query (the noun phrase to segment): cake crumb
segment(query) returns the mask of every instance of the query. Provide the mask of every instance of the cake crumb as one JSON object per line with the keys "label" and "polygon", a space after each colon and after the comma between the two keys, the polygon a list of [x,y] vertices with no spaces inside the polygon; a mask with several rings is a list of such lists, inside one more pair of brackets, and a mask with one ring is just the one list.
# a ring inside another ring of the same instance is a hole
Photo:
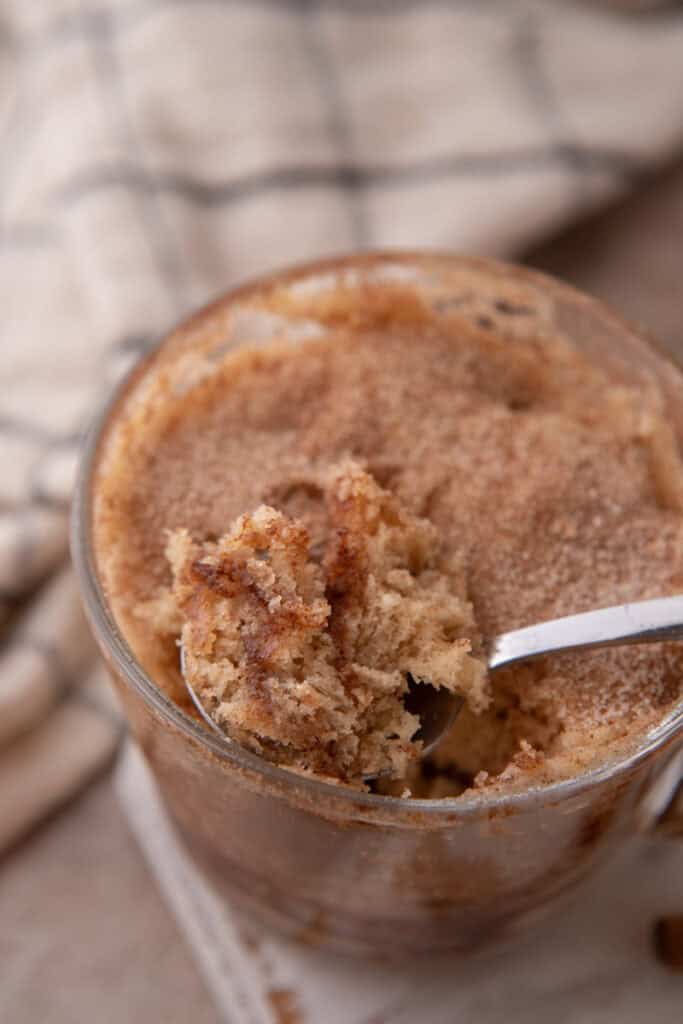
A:
{"label": "cake crumb", "polygon": [[273,988],[268,991],[268,1000],[275,1015],[275,1024],[304,1024],[304,1019],[300,1012],[296,995],[291,989],[285,988]]}

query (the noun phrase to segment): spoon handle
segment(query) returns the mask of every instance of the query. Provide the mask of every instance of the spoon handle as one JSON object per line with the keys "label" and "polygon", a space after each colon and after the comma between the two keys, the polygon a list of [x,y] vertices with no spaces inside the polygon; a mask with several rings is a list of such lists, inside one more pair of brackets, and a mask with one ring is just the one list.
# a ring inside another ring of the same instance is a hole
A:
{"label": "spoon handle", "polygon": [[489,669],[494,670],[518,661],[532,659],[546,654],[573,650],[664,641],[683,640],[683,594],[594,610],[536,624],[502,634],[494,638],[490,649]]}

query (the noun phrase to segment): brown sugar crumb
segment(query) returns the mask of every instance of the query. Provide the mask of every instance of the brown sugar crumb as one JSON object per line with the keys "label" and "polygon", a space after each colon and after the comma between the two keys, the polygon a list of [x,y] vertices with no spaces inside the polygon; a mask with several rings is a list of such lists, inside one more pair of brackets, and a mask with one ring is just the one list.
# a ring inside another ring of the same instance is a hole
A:
{"label": "brown sugar crumb", "polygon": [[409,676],[463,695],[474,712],[482,711],[489,699],[485,664],[470,653],[478,633],[465,595],[463,573],[455,558],[442,559],[434,526],[410,514],[355,463],[347,462],[328,471],[323,488],[329,521],[328,537],[321,564],[311,560],[306,526],[265,505],[239,518],[218,541],[198,542],[183,528],[169,534],[167,554],[174,585],[140,610],[147,619],[158,609],[164,628],[180,621],[185,675],[215,721],[238,742],[277,763],[353,783],[382,771],[401,776],[419,755],[418,719],[403,706]]}
{"label": "brown sugar crumb", "polygon": [[280,988],[273,988],[268,991],[268,999],[275,1016],[275,1024],[303,1024],[303,1019],[298,1007],[298,1001],[295,992],[290,989]]}

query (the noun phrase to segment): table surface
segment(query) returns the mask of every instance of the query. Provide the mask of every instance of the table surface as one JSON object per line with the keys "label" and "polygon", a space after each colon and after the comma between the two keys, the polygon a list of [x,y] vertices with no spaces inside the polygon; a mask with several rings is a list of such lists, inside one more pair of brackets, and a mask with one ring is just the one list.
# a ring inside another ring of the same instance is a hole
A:
{"label": "table surface", "polygon": [[[217,1020],[207,993],[172,917],[160,897],[116,801],[110,777],[95,783],[76,803],[49,822],[0,864],[0,1020],[19,1024],[63,1024],[93,1020],[99,1024],[159,1021],[168,1024],[208,1024]],[[632,197],[526,254],[526,261],[561,277],[602,298],[664,342],[671,350],[683,353],[683,321],[681,297],[681,270],[683,263],[683,163],[652,178]]]}

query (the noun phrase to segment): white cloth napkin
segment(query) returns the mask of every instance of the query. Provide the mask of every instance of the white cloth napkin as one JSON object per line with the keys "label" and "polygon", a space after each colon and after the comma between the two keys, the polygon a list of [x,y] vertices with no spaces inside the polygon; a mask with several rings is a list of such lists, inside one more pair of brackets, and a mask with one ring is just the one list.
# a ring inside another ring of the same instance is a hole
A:
{"label": "white cloth napkin", "polygon": [[683,977],[660,966],[653,955],[653,921],[680,903],[683,857],[681,841],[635,837],[616,859],[593,876],[563,907],[507,948],[466,956],[449,954],[395,966],[359,960],[295,944],[238,917],[212,891],[179,844],[142,756],[131,746],[117,771],[117,787],[131,826],[171,908],[192,945],[219,1012],[227,1024],[525,1024],[680,1024],[683,1004]]}
{"label": "white cloth napkin", "polygon": [[640,175],[679,150],[683,141],[683,14],[672,8],[640,16],[614,5],[548,0],[52,0],[48,3],[0,0],[0,128],[3,137],[0,198],[0,852],[107,766],[120,739],[120,725],[101,691],[90,688],[94,656],[66,564],[68,507],[81,432],[89,415],[125,368],[182,314],[246,276],[299,260],[361,246],[439,246],[506,256],[638,181]]}

